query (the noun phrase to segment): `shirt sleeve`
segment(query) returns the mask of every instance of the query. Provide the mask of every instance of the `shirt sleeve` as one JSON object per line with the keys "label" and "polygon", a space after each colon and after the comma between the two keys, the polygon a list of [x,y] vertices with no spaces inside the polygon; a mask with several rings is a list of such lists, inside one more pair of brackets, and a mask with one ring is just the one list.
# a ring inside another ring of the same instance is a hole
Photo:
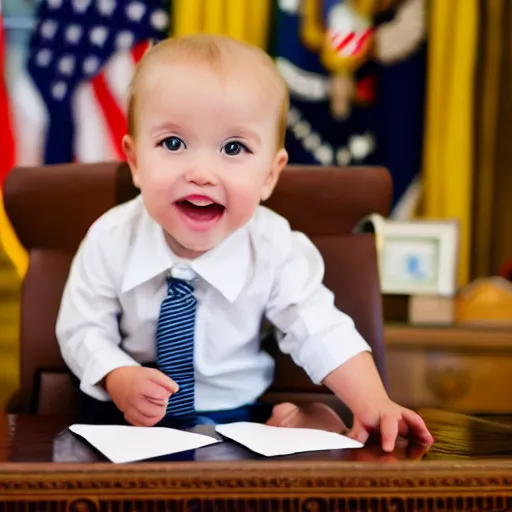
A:
{"label": "shirt sleeve", "polygon": [[56,326],[56,334],[63,358],[70,369],[80,380],[80,387],[83,392],[99,400],[107,401],[111,398],[101,384],[105,376],[113,370],[122,366],[138,366],[139,364],[120,348],[121,338],[118,321],[121,311],[115,284],[115,272],[110,268],[105,253],[106,249],[101,242],[102,237],[109,234],[98,230],[94,230],[93,226],[82,243],[72,263],[67,282],[64,289]]}
{"label": "shirt sleeve", "polygon": [[334,294],[323,285],[324,269],[323,259],[314,244],[302,233],[292,232],[286,258],[278,269],[266,313],[269,321],[279,330],[278,339],[280,350],[286,354],[290,354],[295,363],[303,368],[315,384],[320,384],[328,374],[354,356],[364,351],[371,351],[370,347],[357,330],[353,321],[349,316],[336,308],[334,304]]}

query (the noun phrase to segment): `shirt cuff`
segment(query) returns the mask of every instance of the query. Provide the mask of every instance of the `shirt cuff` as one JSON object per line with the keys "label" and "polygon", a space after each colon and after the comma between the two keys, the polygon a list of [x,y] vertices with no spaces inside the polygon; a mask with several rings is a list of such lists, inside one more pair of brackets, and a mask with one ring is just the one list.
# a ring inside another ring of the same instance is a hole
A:
{"label": "shirt cuff", "polygon": [[124,366],[140,366],[140,363],[134,360],[127,354],[116,346],[114,351],[110,349],[98,351],[89,360],[80,383],[80,387],[81,391],[94,398],[101,401],[108,401],[112,399],[103,386],[102,381],[111,371]]}
{"label": "shirt cuff", "polygon": [[303,368],[315,384],[320,385],[329,374],[350,359],[362,352],[366,351],[371,352],[371,347],[364,339],[355,328],[347,332],[346,328],[333,330],[315,345],[315,349],[305,355]]}

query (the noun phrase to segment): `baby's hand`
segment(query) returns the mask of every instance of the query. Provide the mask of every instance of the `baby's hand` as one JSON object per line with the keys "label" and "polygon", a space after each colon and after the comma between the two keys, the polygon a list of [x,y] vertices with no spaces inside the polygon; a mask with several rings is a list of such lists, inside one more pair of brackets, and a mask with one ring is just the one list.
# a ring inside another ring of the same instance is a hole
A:
{"label": "baby's hand", "polygon": [[398,436],[406,437],[419,444],[428,447],[434,442],[433,438],[420,415],[413,411],[403,407],[388,399],[376,399],[367,402],[353,411],[354,415],[353,427],[347,435],[365,444],[371,433],[380,434],[381,439],[382,449],[387,452],[391,452],[394,450],[396,441]]}
{"label": "baby's hand", "polygon": [[105,380],[105,388],[120,411],[124,413],[125,420],[134,426],[152,426],[159,422],[165,415],[167,404],[170,396],[178,390],[178,385],[171,379],[163,373],[156,369],[134,366],[125,366],[116,369],[109,373]]}

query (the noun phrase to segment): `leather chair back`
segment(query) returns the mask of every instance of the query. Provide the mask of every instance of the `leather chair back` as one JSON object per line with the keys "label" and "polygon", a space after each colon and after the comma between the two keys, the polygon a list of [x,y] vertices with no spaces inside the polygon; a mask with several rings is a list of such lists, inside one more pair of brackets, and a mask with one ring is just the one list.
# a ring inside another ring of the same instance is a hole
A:
{"label": "leather chair back", "polygon": [[[6,212],[22,244],[29,252],[29,267],[22,286],[20,357],[20,388],[8,407],[10,412],[62,413],[71,411],[75,403],[70,375],[60,353],[55,334],[55,324],[62,293],[72,259],[79,244],[92,222],[109,208],[133,198],[138,192],[132,185],[128,167],[124,162],[16,168],[12,170],[4,185],[4,197]],[[379,168],[342,168],[289,166],[284,172],[268,206],[287,218],[293,228],[307,234],[323,254],[326,266],[325,283],[335,293],[337,306],[352,316],[359,330],[372,347],[377,366],[385,381],[382,308],[374,237],[370,234],[353,234],[353,228],[365,216],[371,213],[388,214],[392,190],[390,176],[386,170]],[[273,354],[277,361],[276,378],[269,395],[282,398],[292,396],[300,402],[307,397],[328,392],[323,387],[313,385],[304,372],[293,363],[290,358],[274,350]]]}

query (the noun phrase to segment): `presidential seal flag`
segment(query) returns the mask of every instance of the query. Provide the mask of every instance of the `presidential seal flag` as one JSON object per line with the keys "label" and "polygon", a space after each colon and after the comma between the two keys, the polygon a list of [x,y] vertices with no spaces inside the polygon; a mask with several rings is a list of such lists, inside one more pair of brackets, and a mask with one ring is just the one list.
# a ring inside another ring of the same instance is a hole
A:
{"label": "presidential seal flag", "polygon": [[416,197],[416,179],[420,172],[425,90],[425,0],[279,0],[276,18],[276,31],[273,50],[277,65],[289,87],[291,97],[286,144],[292,163],[329,165],[382,165],[387,167],[393,176],[395,213],[410,213],[411,196]]}

